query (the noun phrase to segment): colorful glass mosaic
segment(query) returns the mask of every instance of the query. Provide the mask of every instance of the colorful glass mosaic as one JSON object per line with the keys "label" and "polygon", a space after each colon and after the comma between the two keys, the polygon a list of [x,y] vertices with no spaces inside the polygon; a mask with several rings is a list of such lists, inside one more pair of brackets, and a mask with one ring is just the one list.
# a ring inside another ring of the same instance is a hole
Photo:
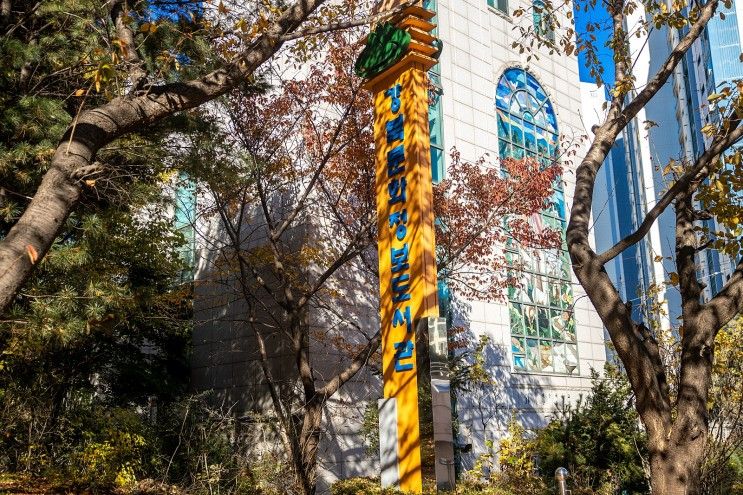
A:
{"label": "colorful glass mosaic", "polygon": [[[572,374],[578,369],[578,356],[571,281],[571,269],[565,243],[566,215],[565,199],[560,180],[558,181],[549,207],[540,214],[532,216],[529,221],[536,230],[551,228],[562,232],[563,244],[560,249],[531,249],[512,242],[507,243],[506,259],[512,265],[524,268],[514,272],[518,282],[508,289],[513,365],[515,370],[545,373]],[[546,163],[556,158],[558,149],[558,132],[556,115],[545,91],[533,76],[521,68],[511,68],[505,71],[498,84],[496,94],[496,107],[500,158],[533,156]]]}

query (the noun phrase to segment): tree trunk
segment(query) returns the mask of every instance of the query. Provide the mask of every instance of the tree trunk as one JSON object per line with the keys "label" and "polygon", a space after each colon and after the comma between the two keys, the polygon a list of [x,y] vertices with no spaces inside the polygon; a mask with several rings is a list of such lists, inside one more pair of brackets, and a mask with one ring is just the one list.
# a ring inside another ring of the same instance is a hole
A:
{"label": "tree trunk", "polygon": [[294,457],[295,461],[295,468],[297,476],[303,495],[314,495],[316,491],[317,479],[317,455],[321,432],[322,410],[322,401],[318,400],[311,400],[306,406],[302,424],[302,428],[299,440],[300,452]]}
{"label": "tree trunk", "polygon": [[[683,438],[684,434],[673,434],[665,449],[655,449],[653,444],[649,445],[651,452],[650,459],[652,495],[700,495],[700,472],[703,459],[705,434],[694,440]],[[678,426],[676,422],[673,426]]]}
{"label": "tree trunk", "polygon": [[[67,218],[82,194],[78,181],[81,170],[91,166],[99,150],[121,136],[144,128],[178,112],[194,108],[223,95],[246,80],[261,65],[278,51],[284,43],[282,36],[294,31],[326,0],[297,0],[284,11],[259,39],[230,63],[197,79],[151,87],[142,94],[120,96],[98,107],[83,112],[59,142],[51,165],[31,203],[4,239],[0,239],[0,314],[6,310],[32,272],[35,260],[26,253],[38,253],[39,260],[48,252]],[[2,0],[0,11],[4,23],[6,8],[10,3]]]}
{"label": "tree trunk", "polygon": [[31,253],[41,259],[49,249],[72,209],[80,197],[81,191],[63,168],[54,163],[44,178],[28,208],[0,244],[0,311],[9,306],[18,291],[30,274],[34,265]]}

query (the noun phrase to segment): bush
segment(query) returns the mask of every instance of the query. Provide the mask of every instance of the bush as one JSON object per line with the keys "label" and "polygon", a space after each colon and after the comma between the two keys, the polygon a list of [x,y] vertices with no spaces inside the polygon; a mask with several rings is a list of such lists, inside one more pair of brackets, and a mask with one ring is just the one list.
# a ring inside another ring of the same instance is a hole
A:
{"label": "bush", "polygon": [[188,492],[196,494],[207,493],[259,495],[281,495],[291,492],[290,488],[293,478],[287,475],[288,467],[282,451],[256,451],[258,433],[272,428],[271,419],[260,415],[251,415],[239,418],[228,408],[221,408],[210,406],[215,401],[207,393],[186,398],[163,408],[162,417],[157,424],[163,443],[162,452],[168,456],[165,465],[157,472],[157,477],[186,488]]}
{"label": "bush", "polygon": [[67,479],[73,481],[72,485],[83,488],[132,488],[142,476],[157,465],[155,454],[157,448],[151,428],[143,422],[141,416],[131,409],[116,408],[109,411],[99,411],[94,415],[86,419],[82,432],[83,441],[69,455],[69,463],[64,471]]}
{"label": "bush", "polygon": [[[332,485],[331,490],[331,495],[402,495],[402,492],[392,489],[382,489],[378,478],[370,478],[358,477],[339,481]],[[458,495],[515,495],[520,492],[510,491],[506,489],[489,484],[475,482],[473,481],[462,481],[458,483],[455,491],[450,493]],[[435,495],[438,493],[435,486],[424,486],[423,495]]]}
{"label": "bush", "polygon": [[644,494],[649,492],[644,466],[646,456],[645,439],[633,402],[633,395],[626,378],[619,370],[607,364],[604,378],[594,373],[592,391],[586,399],[581,398],[576,405],[559,411],[546,428],[537,433],[535,451],[540,460],[540,467],[546,480],[553,475],[556,468],[565,467],[570,471],[572,493],[576,495],[597,495],[623,493],[630,495]]}

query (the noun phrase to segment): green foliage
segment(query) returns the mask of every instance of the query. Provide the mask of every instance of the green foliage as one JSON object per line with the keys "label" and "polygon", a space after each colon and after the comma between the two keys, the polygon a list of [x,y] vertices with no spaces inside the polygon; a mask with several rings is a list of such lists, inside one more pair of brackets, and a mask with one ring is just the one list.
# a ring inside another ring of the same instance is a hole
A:
{"label": "green foliage", "polygon": [[210,392],[197,395],[185,397],[163,406],[156,427],[159,440],[162,462],[151,475],[159,479],[165,479],[195,494],[210,493],[264,495],[277,495],[289,493],[292,479],[287,473],[288,467],[281,451],[256,450],[257,438],[267,430],[272,432],[276,427],[267,417],[251,414],[238,418],[230,408],[213,407],[216,399]]}
{"label": "green foliage", "polygon": [[713,367],[712,382],[708,398],[709,424],[710,434],[706,448],[704,461],[701,472],[702,495],[743,494],[743,427],[743,343],[743,316],[739,316],[721,329],[715,340],[715,359]]}
{"label": "green foliage", "polygon": [[378,406],[374,401],[370,401],[365,408],[363,417],[362,428],[361,430],[365,440],[366,450],[367,454],[371,456],[375,456],[379,455],[379,410]]}
{"label": "green foliage", "polygon": [[539,494],[547,492],[545,482],[536,475],[537,471],[535,460],[538,450],[539,443],[528,438],[525,429],[513,417],[508,426],[508,436],[501,441],[498,458],[501,471],[492,481],[496,485],[507,486],[515,488],[519,487],[520,493],[526,494]]}
{"label": "green foliage", "polygon": [[74,474],[71,478],[87,486],[126,484],[154,465],[142,459],[144,451],[156,447],[142,441],[153,437],[142,424],[135,410],[146,410],[153,399],[168,401],[185,390],[185,379],[188,375],[187,356],[190,334],[190,286],[174,286],[183,266],[176,254],[182,240],[169,222],[159,218],[142,219],[114,207],[71,219],[67,238],[58,242],[42,263],[0,327],[0,418],[5,434],[0,437],[0,469],[50,475]]}
{"label": "green foliage", "polygon": [[76,430],[82,432],[82,440],[70,454],[69,463],[66,467],[65,477],[75,485],[84,488],[108,487],[131,488],[147,469],[157,464],[154,451],[153,432],[151,426],[143,422],[142,417],[131,409],[117,408],[106,410],[98,408],[92,414],[76,417],[82,424],[76,426]]}
{"label": "green foliage", "polygon": [[[352,478],[339,481],[332,485],[331,490],[331,495],[402,495],[403,492],[392,489],[382,489],[380,483],[379,479],[371,478]],[[459,495],[514,495],[524,493],[520,491],[513,491],[503,488],[481,483],[469,481],[461,481],[457,486],[455,492],[444,492]],[[434,495],[442,492],[438,492],[434,486],[424,486],[423,495]]]}
{"label": "green foliage", "polygon": [[590,394],[585,400],[581,398],[576,405],[558,412],[557,417],[536,437],[536,450],[540,459],[540,468],[546,476],[552,476],[556,468],[562,466],[570,470],[574,494],[611,494],[621,491],[631,494],[647,493],[648,489],[643,463],[645,452],[645,437],[639,426],[639,419],[633,405],[633,398],[630,386],[622,373],[608,364],[603,378],[593,373],[593,387]]}
{"label": "green foliage", "polygon": [[[115,95],[127,91],[128,64],[122,62],[126,49],[114,33],[108,3],[85,0],[48,0],[43,2],[13,2],[12,17],[3,20],[0,50],[0,161],[0,238],[4,237],[26,207],[50,165],[55,148],[67,138],[63,135],[80,112],[107,101]],[[91,204],[99,205],[103,202],[128,203],[131,195],[141,194],[141,184],[150,184],[165,167],[167,150],[162,141],[174,124],[186,122],[184,117],[174,117],[149,129],[143,134],[131,133],[112,147],[102,150],[96,158],[103,168],[81,179],[86,186],[84,201],[78,211],[88,210]],[[204,70],[207,42],[203,37],[193,35],[198,22],[165,17],[157,20],[157,32],[139,34],[137,51],[159,80],[175,80],[195,69]],[[136,7],[125,19],[133,25],[136,18],[148,18],[151,2],[129,2]],[[174,58],[190,61],[175,67]]]}
{"label": "green foliage", "polygon": [[573,406],[567,406],[557,410],[554,419],[543,429],[533,432],[526,431],[515,418],[510,421],[507,435],[501,440],[497,450],[492,443],[488,445],[488,451],[479,457],[472,469],[467,474],[468,478],[503,490],[526,495],[546,495],[554,492],[554,472],[559,467],[565,467],[570,471],[569,487],[574,495],[613,495],[617,493],[636,494],[648,493],[644,464],[645,448],[644,433],[640,430],[638,417],[633,407],[632,393],[626,379],[620,371],[607,364],[604,377],[593,374],[593,386],[588,398],[582,398]]}
{"label": "green foliage", "polygon": [[[176,284],[185,267],[179,255],[184,239],[168,212],[172,207],[165,192],[170,151],[164,138],[182,117],[162,124],[145,135],[134,134],[99,152],[97,158],[103,167],[93,175],[82,177],[84,196],[64,224],[57,240],[0,322],[0,454],[0,469],[69,479],[88,487],[125,486],[155,469],[159,441],[142,414],[153,400],[165,402],[184,392],[191,324],[191,286]],[[33,9],[30,2],[14,2],[14,12],[30,11],[16,20],[20,27],[0,38],[0,186],[0,239],[7,235],[37,189],[66,130],[82,106],[103,102],[109,97],[92,89],[94,73],[120,55],[112,38],[107,6],[87,0],[50,0]],[[122,84],[121,74],[110,73],[102,84]],[[142,48],[145,58],[153,54],[146,46]]]}

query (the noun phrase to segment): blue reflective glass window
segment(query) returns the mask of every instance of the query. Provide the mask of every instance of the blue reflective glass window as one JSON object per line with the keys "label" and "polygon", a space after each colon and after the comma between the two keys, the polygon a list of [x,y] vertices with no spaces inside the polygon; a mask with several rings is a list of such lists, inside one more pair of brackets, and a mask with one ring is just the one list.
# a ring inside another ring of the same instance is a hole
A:
{"label": "blue reflective glass window", "polygon": [[499,140],[509,140],[510,134],[510,126],[508,120],[503,116],[499,115],[497,127],[498,127],[498,136]]}
{"label": "blue reflective glass window", "polygon": [[429,113],[430,146],[431,152],[431,169],[433,182],[437,183],[444,179],[445,169],[443,127],[443,118],[440,86],[435,83],[439,80],[437,76],[433,71],[438,69],[438,65],[428,73],[435,77],[430,77],[435,86],[430,96]]}
{"label": "blue reflective glass window", "polygon": [[499,10],[505,13],[508,13],[508,5],[507,0],[487,0],[487,4],[492,8],[498,9]]}
{"label": "blue reflective glass window", "polygon": [[534,0],[532,4],[533,10],[533,26],[536,33],[551,40],[554,40],[554,31],[549,24],[545,8],[545,4],[543,0]]}
{"label": "blue reflective glass window", "polygon": [[499,139],[499,156],[509,156],[511,155],[510,144],[506,139]]}

